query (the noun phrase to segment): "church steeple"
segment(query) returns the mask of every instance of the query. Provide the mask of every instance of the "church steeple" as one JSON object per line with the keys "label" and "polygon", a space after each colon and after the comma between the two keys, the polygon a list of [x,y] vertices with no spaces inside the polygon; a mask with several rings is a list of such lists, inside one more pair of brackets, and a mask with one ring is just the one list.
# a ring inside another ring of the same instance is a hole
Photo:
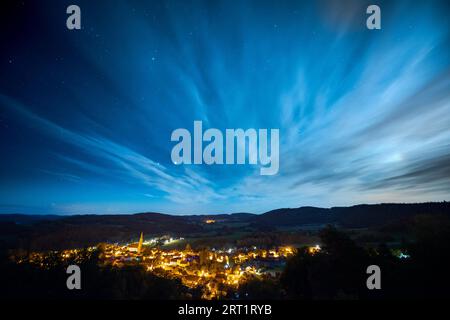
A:
{"label": "church steeple", "polygon": [[143,241],[144,241],[143,232],[141,232],[139,241],[137,251],[138,254],[140,254],[142,249]]}

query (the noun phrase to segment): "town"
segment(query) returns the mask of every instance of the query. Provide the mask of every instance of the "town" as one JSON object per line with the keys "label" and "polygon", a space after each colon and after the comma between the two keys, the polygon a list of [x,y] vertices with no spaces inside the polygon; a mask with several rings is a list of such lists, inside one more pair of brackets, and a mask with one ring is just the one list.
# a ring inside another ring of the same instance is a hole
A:
{"label": "town", "polygon": [[[181,240],[167,237],[160,237],[145,241],[141,232],[139,242],[124,244],[112,244],[104,243],[85,249],[75,249],[59,251],[52,251],[51,254],[61,260],[77,261],[82,259],[81,255],[98,249],[100,253],[99,260],[101,265],[121,268],[130,265],[141,265],[147,271],[162,277],[181,280],[182,284],[189,288],[202,288],[202,299],[216,299],[225,296],[230,290],[235,292],[239,285],[254,277],[260,278],[269,277],[275,278],[279,276],[288,257],[294,254],[296,248],[285,246],[269,249],[265,249],[254,247],[219,249],[212,248],[208,249],[192,249],[188,243],[184,250],[174,249],[163,249],[164,245]],[[43,268],[48,267],[48,253],[40,253],[36,252],[29,255],[26,259],[18,260],[17,263],[28,262]],[[309,248],[311,253],[321,250],[319,246]]]}

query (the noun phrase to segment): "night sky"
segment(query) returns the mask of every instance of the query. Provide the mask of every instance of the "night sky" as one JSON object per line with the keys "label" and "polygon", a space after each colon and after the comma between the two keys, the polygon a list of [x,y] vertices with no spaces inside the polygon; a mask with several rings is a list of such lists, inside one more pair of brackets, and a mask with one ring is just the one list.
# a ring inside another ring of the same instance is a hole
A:
{"label": "night sky", "polygon": [[[450,199],[450,34],[448,1],[197,1],[2,1],[0,28],[1,41],[0,64],[0,213],[48,214],[125,213],[152,211],[176,214],[250,212],[258,213],[281,207],[317,206],[324,207],[364,203],[441,201]],[[201,120],[206,128],[280,128],[280,169],[276,176],[261,176],[257,165],[230,166],[174,165],[171,160],[171,132],[177,128],[192,129],[194,120]],[[66,27],[66,6],[77,3],[81,8],[81,30],[70,31]],[[365,25],[369,3],[381,6],[382,30],[368,30]]]}

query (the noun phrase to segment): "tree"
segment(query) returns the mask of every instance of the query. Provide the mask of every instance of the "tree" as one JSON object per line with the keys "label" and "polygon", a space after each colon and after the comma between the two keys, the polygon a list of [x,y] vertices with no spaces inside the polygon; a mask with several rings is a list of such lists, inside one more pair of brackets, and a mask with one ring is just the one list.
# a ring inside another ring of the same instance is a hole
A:
{"label": "tree", "polygon": [[252,278],[241,285],[238,290],[239,298],[245,300],[272,300],[281,298],[281,289],[280,284],[276,281],[270,278],[264,279]]}
{"label": "tree", "polygon": [[281,281],[290,297],[294,298],[305,299],[325,299],[348,298],[357,298],[363,295],[366,290],[365,283],[365,271],[369,262],[368,256],[365,250],[359,247],[344,233],[329,225],[319,233],[322,245],[322,249],[313,255],[309,253],[306,247],[301,249],[289,260],[281,277]]}

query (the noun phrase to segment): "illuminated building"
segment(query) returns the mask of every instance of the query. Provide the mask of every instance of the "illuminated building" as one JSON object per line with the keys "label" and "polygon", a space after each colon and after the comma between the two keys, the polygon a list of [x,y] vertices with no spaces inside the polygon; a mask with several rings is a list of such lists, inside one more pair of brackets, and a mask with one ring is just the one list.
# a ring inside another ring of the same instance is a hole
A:
{"label": "illuminated building", "polygon": [[143,233],[141,231],[139,242],[136,244],[132,244],[128,246],[128,251],[132,252],[136,252],[137,254],[141,254],[142,250],[142,246],[144,241]]}
{"label": "illuminated building", "polygon": [[312,254],[318,253],[321,249],[322,248],[318,245],[314,246],[308,247],[308,253],[314,255]]}
{"label": "illuminated building", "polygon": [[137,250],[138,254],[140,254],[142,250],[142,245],[144,240],[143,236],[143,232],[141,232],[140,239],[139,241]]}

